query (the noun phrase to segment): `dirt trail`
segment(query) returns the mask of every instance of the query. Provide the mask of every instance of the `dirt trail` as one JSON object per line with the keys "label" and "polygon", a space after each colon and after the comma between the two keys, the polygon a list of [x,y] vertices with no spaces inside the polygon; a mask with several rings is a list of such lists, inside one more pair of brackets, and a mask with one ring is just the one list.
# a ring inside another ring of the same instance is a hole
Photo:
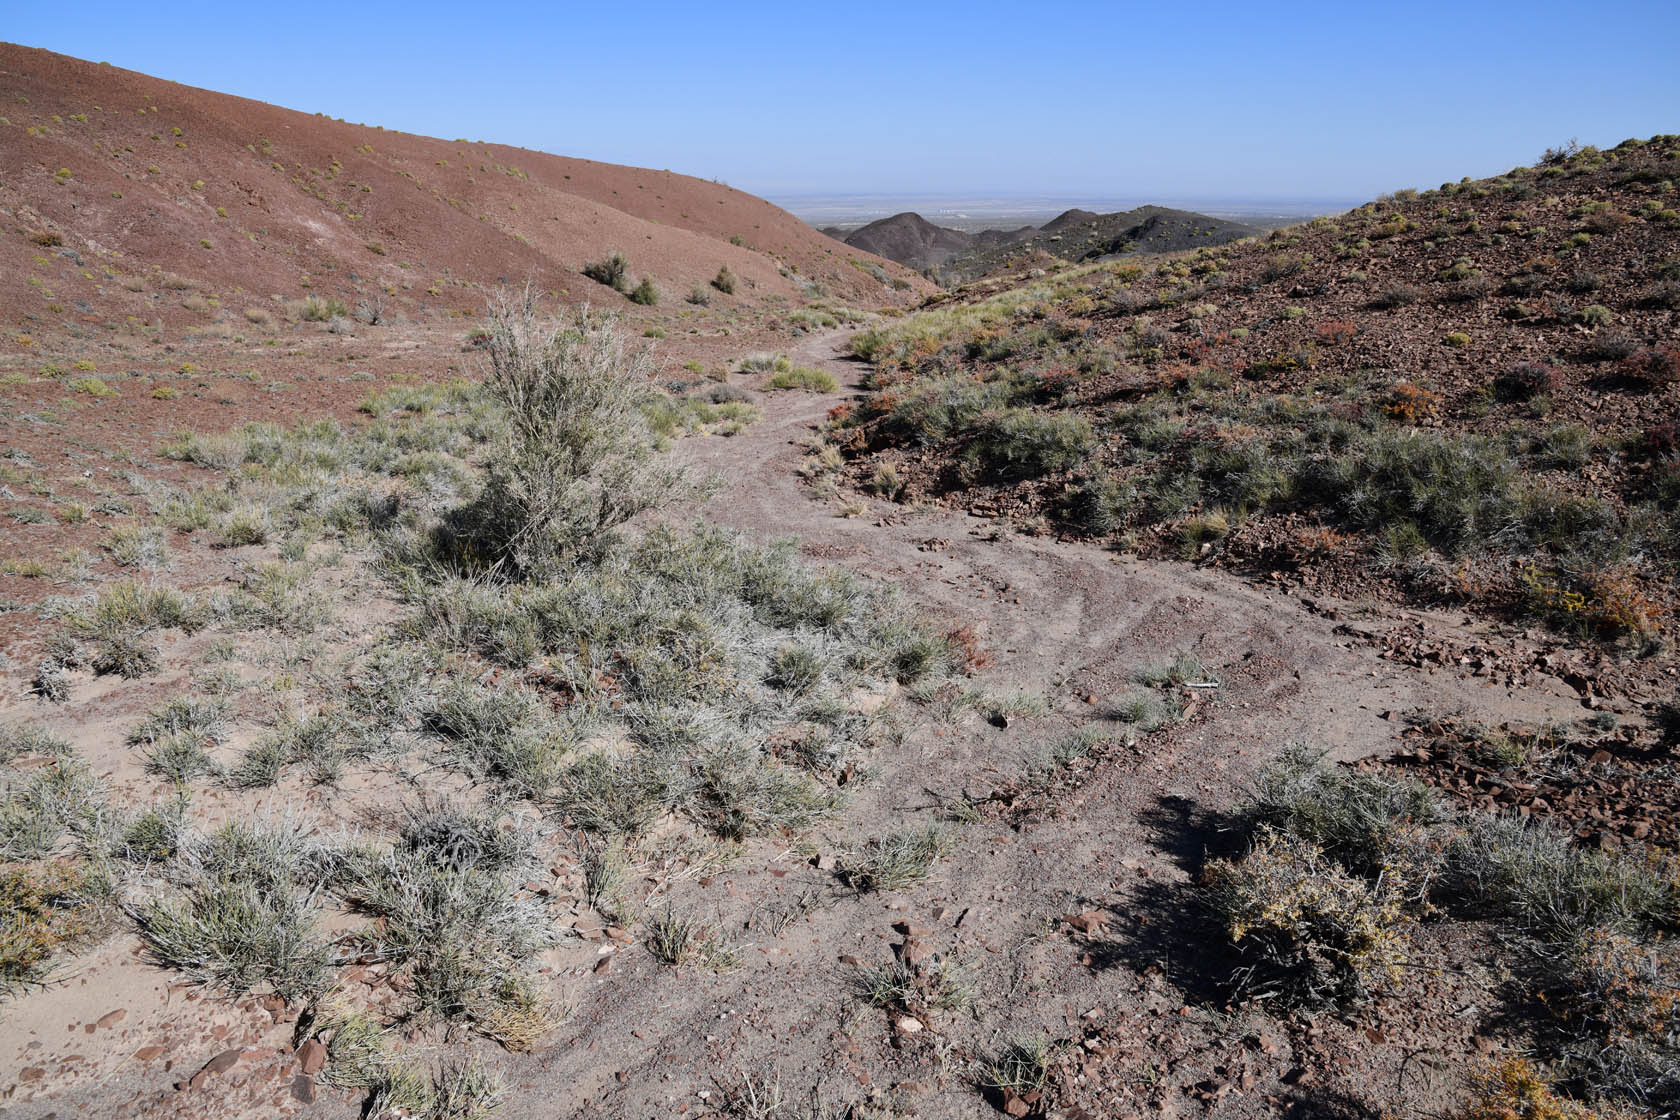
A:
{"label": "dirt trail", "polygon": [[[1241,1029],[1210,1000],[1188,1010],[1168,982],[1193,983],[1199,949],[1182,924],[1189,871],[1212,833],[1205,817],[1234,803],[1252,770],[1291,739],[1310,739],[1345,758],[1386,748],[1401,726],[1383,713],[1466,710],[1487,721],[1578,715],[1577,701],[1561,683],[1518,694],[1483,679],[1394,663],[1328,611],[1222,571],[1127,559],[1091,545],[1018,534],[1002,523],[946,510],[910,510],[874,499],[812,497],[796,471],[835,394],[764,393],[764,420],[734,437],[681,440],[675,454],[720,476],[720,490],[697,514],[762,538],[796,535],[806,556],[901,586],[907,608],[974,631],[995,662],[972,683],[995,692],[1041,691],[1051,714],[998,726],[903,703],[899,739],[872,754],[844,812],[806,837],[754,841],[722,870],[662,877],[651,915],[668,906],[713,925],[736,967],[663,966],[631,935],[616,940],[585,910],[581,936],[547,956],[549,994],[572,1014],[533,1055],[486,1054],[509,1078],[504,1116],[619,1118],[760,1115],[722,1107],[746,1076],[801,1106],[814,1091],[830,1106],[863,1103],[920,1117],[998,1116],[974,1085],[977,1062],[1013,1036],[1035,1035],[1072,1043],[1094,1024],[1136,1043],[1168,1073],[1140,1075],[1150,1099],[1176,1106],[1224,1067]],[[206,1000],[175,1014],[184,1044],[174,1071],[121,1063],[99,1082],[54,1098],[0,1104],[4,1116],[133,1114],[139,1101],[156,1115],[236,1115],[228,1096],[168,1089],[213,1054],[184,1034],[212,1019],[273,1061],[240,1077],[273,1088],[273,1115],[349,1117],[349,1095],[323,1089],[308,1105],[289,1095],[289,1029],[241,1001]],[[953,843],[930,879],[903,890],[858,896],[838,882],[834,862],[864,840],[942,821],[965,798],[986,802],[971,821],[945,824]],[[951,960],[973,1001],[907,1031],[857,995],[860,974],[903,953],[908,929],[919,949]],[[1193,651],[1221,682],[1184,722],[1130,746],[1108,710],[1142,664]],[[110,1009],[116,987],[135,1008],[163,1006],[172,978],[128,957],[136,943],[126,935],[98,949],[66,1014],[73,1029]],[[1049,742],[1088,724],[1117,736],[1076,787],[1011,807],[988,795],[1011,787]],[[1272,1113],[1289,1067],[1330,1062],[1285,1041],[1252,1071],[1259,1087],[1223,1098],[1219,1116]],[[843,357],[844,332],[807,336],[795,356],[855,389],[864,367]],[[1326,1089],[1394,1076],[1404,1051],[1394,1045],[1326,1079]],[[1438,1105],[1441,1079],[1411,1078],[1395,1109]],[[1113,917],[1111,932],[1073,932],[1059,918],[1098,909]],[[1449,987],[1393,1006],[1416,1017],[1456,996]],[[1357,623],[1376,634],[1420,616],[1397,612]],[[460,1059],[460,1045],[404,1051],[439,1064]],[[43,1062],[19,1034],[13,1067]],[[863,516],[842,517],[843,505],[864,500]],[[1455,620],[1432,616],[1431,627],[1452,632]]]}
{"label": "dirt trail", "polygon": [[[1160,995],[1131,969],[1106,967],[1051,927],[1057,917],[1095,905],[1136,912],[1150,893],[1180,885],[1201,842],[1188,827],[1189,805],[1228,806],[1254,768],[1290,739],[1310,739],[1348,758],[1391,742],[1400,725],[1381,713],[1465,708],[1489,720],[1572,710],[1563,695],[1514,695],[1489,683],[1394,664],[1291,596],[1258,589],[1227,572],[1123,559],[1095,547],[1015,534],[1002,524],[950,511],[910,511],[872,500],[865,516],[840,517],[840,500],[815,501],[795,474],[812,428],[836,401],[832,394],[766,393],[763,421],[734,438],[685,440],[678,454],[719,474],[721,490],[699,513],[763,538],[797,535],[805,555],[900,585],[914,609],[974,628],[997,662],[976,683],[1002,690],[1042,690],[1053,714],[1009,726],[923,724],[873,759],[874,777],[813,840],[822,863],[849,843],[936,820],[941,805],[1009,783],[1035,751],[1073,726],[1108,723],[1102,701],[1121,693],[1140,664],[1187,649],[1197,654],[1224,682],[1209,714],[1108,758],[1054,811],[1020,819],[992,816],[959,828],[957,844],[931,880],[902,892],[855,897],[793,846],[755,845],[731,870],[672,890],[673,905],[709,916],[745,943],[744,967],[724,972],[664,969],[638,948],[614,955],[606,971],[581,976],[574,1015],[548,1049],[515,1065],[515,1114],[630,1117],[707,1114],[744,1075],[781,1084],[794,1101],[816,1086],[827,1101],[896,1101],[923,1117],[999,1115],[974,1089],[965,1055],[985,1054],[1017,1034],[1065,1037],[1088,1008],[1143,1012]],[[972,1008],[913,1038],[895,1033],[887,1016],[856,999],[857,967],[890,962],[895,922],[907,922],[963,969],[975,999]],[[844,333],[807,337],[795,356],[855,388],[864,367],[843,357]],[[777,938],[764,933],[764,917],[807,891],[822,901]],[[1258,1097],[1230,1114],[1268,1110]]]}

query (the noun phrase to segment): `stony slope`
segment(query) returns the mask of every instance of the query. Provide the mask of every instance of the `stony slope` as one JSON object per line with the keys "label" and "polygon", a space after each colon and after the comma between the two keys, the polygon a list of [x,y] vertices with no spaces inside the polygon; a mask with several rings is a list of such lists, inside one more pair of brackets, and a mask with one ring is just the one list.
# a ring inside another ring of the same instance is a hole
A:
{"label": "stony slope", "polygon": [[[945,308],[862,338],[861,349],[882,365],[879,396],[850,435],[872,473],[890,463],[906,493],[1045,516],[1060,527],[1164,554],[1180,552],[1337,592],[1431,598],[1640,643],[1669,626],[1674,599],[1675,394],[1680,383],[1680,225],[1671,201],[1680,143],[1663,136],[1601,152],[1589,149],[1488,180],[1399,195],[1258,240],[1155,262],[1116,262],[1024,287],[978,287]],[[1619,670],[1650,679],[1650,665]]]}

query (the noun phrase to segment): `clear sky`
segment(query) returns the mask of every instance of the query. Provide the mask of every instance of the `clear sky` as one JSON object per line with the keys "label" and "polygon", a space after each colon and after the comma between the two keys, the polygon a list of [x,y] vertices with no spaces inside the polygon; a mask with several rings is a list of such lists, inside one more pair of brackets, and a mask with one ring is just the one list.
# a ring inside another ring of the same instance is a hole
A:
{"label": "clear sky", "polygon": [[1254,0],[1196,3],[705,3],[687,2],[312,4],[35,2],[0,0],[0,37],[311,112],[447,138],[464,137],[717,178],[756,193],[980,193],[1213,200],[1362,199],[1389,190],[1502,171],[1572,137],[1603,145],[1680,129],[1680,0],[1283,4]]}

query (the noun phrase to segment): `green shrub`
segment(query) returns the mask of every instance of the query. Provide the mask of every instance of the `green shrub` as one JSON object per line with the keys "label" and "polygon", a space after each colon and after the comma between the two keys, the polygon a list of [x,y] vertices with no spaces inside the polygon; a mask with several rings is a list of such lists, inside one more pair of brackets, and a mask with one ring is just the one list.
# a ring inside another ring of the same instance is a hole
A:
{"label": "green shrub", "polygon": [[966,454],[990,473],[1004,478],[1030,478],[1070,469],[1086,460],[1094,449],[1095,437],[1089,421],[1079,415],[1036,412],[1019,408],[1010,408],[980,418]]}
{"label": "green shrub", "polygon": [[1090,536],[1102,536],[1116,531],[1125,525],[1137,498],[1135,491],[1107,474],[1098,474],[1080,480],[1069,489],[1061,504],[1060,511],[1064,520],[1079,533]]}
{"label": "green shrub", "polygon": [[118,391],[110,386],[98,377],[84,376],[71,379],[66,384],[66,390],[73,392],[80,392],[98,398],[106,398],[118,395]]}
{"label": "green shrub", "polygon": [[711,286],[723,294],[734,294],[736,287],[736,278],[725,264],[719,268],[718,272],[710,282]]}
{"label": "green shrub", "polygon": [[597,555],[615,528],[642,512],[678,502],[697,492],[684,469],[659,462],[643,408],[652,371],[646,352],[628,354],[615,320],[581,309],[569,326],[545,326],[538,318],[535,289],[527,288],[522,296],[501,298],[490,306],[490,368],[484,391],[505,409],[507,421],[491,446],[485,485],[477,501],[457,515],[454,528],[477,552],[526,575],[579,555]]}
{"label": "green shrub", "polygon": [[1498,442],[1481,437],[1416,432],[1379,432],[1359,440],[1350,453],[1305,464],[1299,486],[1306,495],[1324,502],[1358,527],[1381,531],[1406,523],[1414,524],[1432,543],[1448,552],[1460,552],[1509,528],[1516,508],[1517,466]]}
{"label": "green shrub", "polygon": [[636,286],[627,295],[630,301],[637,304],[649,306],[656,305],[659,301],[659,293],[651,278],[644,276]]}
{"label": "green shrub", "polygon": [[600,260],[586,263],[580,271],[586,277],[620,292],[625,291],[628,283],[628,264],[623,255],[617,252],[612,252]]}

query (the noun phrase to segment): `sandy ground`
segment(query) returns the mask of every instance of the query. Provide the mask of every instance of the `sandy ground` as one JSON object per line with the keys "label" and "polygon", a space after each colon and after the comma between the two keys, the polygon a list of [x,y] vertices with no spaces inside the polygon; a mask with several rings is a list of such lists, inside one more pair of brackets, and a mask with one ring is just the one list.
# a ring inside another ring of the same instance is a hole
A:
{"label": "sandy ground", "polygon": [[[676,454],[717,474],[721,489],[698,513],[756,536],[797,536],[805,556],[899,585],[910,609],[972,628],[996,661],[974,684],[1044,692],[1051,714],[998,726],[903,703],[903,742],[877,752],[843,813],[805,837],[753,842],[733,865],[678,874],[665,886],[668,903],[713,920],[742,963],[729,970],[661,966],[638,944],[578,912],[579,937],[552,953],[549,993],[572,1013],[535,1054],[494,1056],[510,1082],[504,1117],[717,1116],[746,1080],[791,1102],[864,1103],[925,1117],[996,1115],[995,1102],[974,1088],[978,1062],[1014,1035],[1044,1035],[1108,1061],[1142,1061],[1135,1093],[1119,1104],[1092,1091],[1092,1107],[1165,1114],[1264,1115],[1309,1100],[1368,1093],[1375,1078],[1399,1078],[1385,1100],[1400,1113],[1439,1106],[1463,1072],[1447,1060],[1403,1078],[1406,1047],[1361,1041],[1430,1028],[1430,1046],[1448,1055],[1469,1050],[1478,1019],[1450,1012],[1474,998],[1474,975],[1308,1030],[1187,997],[1204,951],[1172,913],[1194,863],[1254,768],[1292,739],[1308,739],[1347,759],[1391,748],[1406,710],[1466,711],[1485,721],[1578,717],[1579,698],[1555,679],[1518,692],[1472,676],[1384,661],[1375,634],[1420,622],[1442,634],[1489,640],[1460,619],[1397,612],[1346,623],[1352,609],[1253,586],[1226,572],[1130,559],[1086,545],[1014,533],[996,521],[947,511],[911,510],[854,495],[815,499],[795,472],[834,395],[764,393],[764,421],[734,437],[682,440]],[[297,1083],[289,1011],[198,994],[137,959],[136,939],[123,933],[73,963],[70,983],[15,1000],[0,1027],[0,1116],[352,1116],[360,1103],[349,1095]],[[858,896],[835,878],[834,857],[867,838],[938,821],[963,800],[981,804],[931,878],[905,891]],[[1106,708],[1141,664],[1187,649],[1220,679],[1182,724],[1130,747]],[[974,995],[971,1007],[907,1027],[857,997],[858,973],[903,953],[946,955]],[[1004,797],[1045,743],[1088,723],[1113,732],[1118,740],[1051,797]],[[795,356],[855,387],[863,367],[842,357],[842,334],[808,337]],[[195,1080],[215,1060],[232,1065]]]}

